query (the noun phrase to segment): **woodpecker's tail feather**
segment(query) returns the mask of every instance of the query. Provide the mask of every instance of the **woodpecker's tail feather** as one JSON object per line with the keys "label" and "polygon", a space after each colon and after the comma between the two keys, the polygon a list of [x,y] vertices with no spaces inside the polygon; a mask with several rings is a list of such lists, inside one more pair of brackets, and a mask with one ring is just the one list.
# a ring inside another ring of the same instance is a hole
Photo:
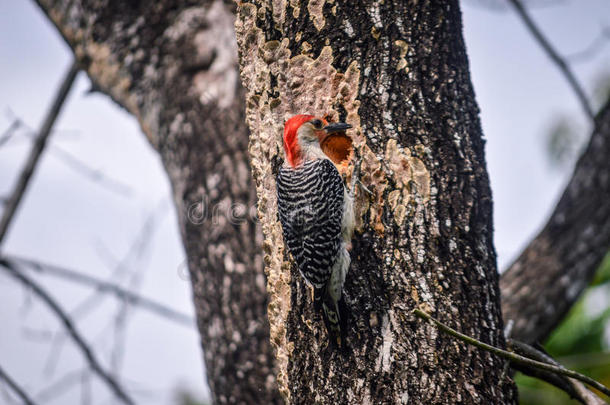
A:
{"label": "woodpecker's tail feather", "polygon": [[345,312],[339,302],[335,301],[329,292],[328,289],[323,287],[319,289],[314,289],[314,308],[321,313],[323,319],[326,327],[329,340],[331,345],[340,349],[345,346],[344,332],[345,330]]}

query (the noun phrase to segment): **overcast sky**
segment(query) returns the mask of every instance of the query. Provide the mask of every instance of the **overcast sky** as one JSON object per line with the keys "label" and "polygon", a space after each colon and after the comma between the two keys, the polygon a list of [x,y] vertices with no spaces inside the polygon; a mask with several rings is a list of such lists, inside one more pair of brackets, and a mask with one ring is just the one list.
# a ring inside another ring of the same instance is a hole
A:
{"label": "overcast sky", "polygon": [[[193,314],[190,286],[184,275],[184,254],[179,238],[176,215],[170,200],[168,181],[155,152],[151,149],[134,119],[112,103],[106,96],[86,94],[91,83],[81,72],[59,119],[49,146],[3,247],[3,253],[24,256],[68,267],[103,278],[118,274],[118,280],[148,297],[152,297],[184,313]],[[487,158],[494,198],[495,241],[501,268],[505,267],[543,224],[558,197],[571,170],[556,171],[547,162],[544,134],[557,116],[567,115],[585,135],[589,126],[570,88],[510,9],[494,12],[480,5],[490,1],[463,1],[464,32],[487,145]],[[0,134],[16,116],[33,128],[38,128],[55,91],[71,60],[71,52],[32,1],[0,1]],[[0,272],[0,365],[32,393],[42,393],[41,402],[54,404],[81,403],[82,384],[69,384],[48,403],[43,390],[57,381],[83,378],[83,359],[70,343],[64,344],[55,332],[63,330],[52,315],[12,279]],[[195,328],[173,323],[136,308],[126,312],[125,354],[118,367],[122,380],[136,399],[146,404],[170,404],[176,387],[184,386],[201,397],[207,396],[199,340]],[[610,22],[610,6],[607,0],[591,1],[558,1],[556,6],[536,7],[531,13],[563,55],[585,49]],[[78,318],[77,327],[95,347],[105,367],[110,367],[115,336],[113,324],[124,308],[111,297],[106,297],[94,309]],[[9,194],[29,147],[27,131],[21,129],[11,141],[0,148],[0,197]],[[574,64],[575,73],[591,95],[594,81],[610,66],[610,44],[589,60]],[[66,309],[74,310],[92,291],[35,274]],[[111,403],[112,395],[92,377],[94,404]],[[93,181],[81,170],[74,170],[74,157],[102,175],[104,182]],[[7,399],[0,391],[0,404]]]}

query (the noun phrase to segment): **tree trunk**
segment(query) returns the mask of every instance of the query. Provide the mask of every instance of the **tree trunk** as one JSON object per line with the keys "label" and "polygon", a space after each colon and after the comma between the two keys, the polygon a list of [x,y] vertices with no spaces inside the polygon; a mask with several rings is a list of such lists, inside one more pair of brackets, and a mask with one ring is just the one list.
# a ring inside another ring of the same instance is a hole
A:
{"label": "tree trunk", "polygon": [[[257,187],[259,215],[265,237],[264,248],[268,282],[271,340],[277,351],[279,389],[289,403],[422,403],[429,404],[468,403],[516,403],[514,384],[503,370],[505,363],[490,354],[465,346],[415,318],[411,311],[420,306],[454,328],[493,345],[504,346],[495,253],[492,242],[491,201],[482,136],[462,36],[461,16],[457,2],[402,2],[398,1],[328,2],[314,0],[301,2],[252,1],[240,3],[236,22],[242,80],[246,89],[247,120],[251,130],[250,149],[252,170]],[[283,157],[281,137],[284,120],[299,112],[330,116],[352,124],[356,159],[362,158],[362,182],[371,195],[359,188],[356,201],[357,233],[353,241],[352,264],[344,292],[349,313],[345,353],[327,348],[326,333],[319,314],[314,313],[308,289],[285,251],[277,215],[274,172],[279,157]]]}
{"label": "tree trunk", "polygon": [[275,381],[274,361],[270,344],[260,230],[250,209],[256,206],[247,153],[248,132],[244,120],[243,88],[239,84],[234,27],[234,6],[220,1],[202,1],[197,4],[185,1],[160,0],[154,2],[85,0],[39,0],[39,5],[58,28],[98,90],[107,94],[136,117],[152,145],[159,152],[171,181],[190,272],[196,312],[210,387],[215,403],[273,404],[281,402]]}
{"label": "tree trunk", "polygon": [[543,229],[502,276],[501,285],[505,320],[514,320],[515,325],[513,336],[524,341],[533,342],[544,340],[561,320],[589,283],[600,263],[608,251],[610,241],[610,99],[596,117],[594,130],[587,147],[577,163],[573,175],[551,217]]}

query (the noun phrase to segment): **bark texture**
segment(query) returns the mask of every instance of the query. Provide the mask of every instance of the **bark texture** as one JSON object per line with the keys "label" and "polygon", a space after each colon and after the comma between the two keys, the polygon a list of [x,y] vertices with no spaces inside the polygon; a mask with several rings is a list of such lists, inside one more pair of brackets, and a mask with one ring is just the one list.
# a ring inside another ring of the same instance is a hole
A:
{"label": "bark texture", "polygon": [[[289,403],[357,404],[400,403],[445,404],[452,403],[509,404],[517,402],[513,383],[503,370],[503,361],[455,341],[413,317],[412,310],[418,305],[454,328],[493,345],[504,346],[495,253],[492,245],[491,198],[484,157],[484,145],[462,37],[461,17],[457,1],[440,2],[364,1],[351,2],[299,1],[241,1],[236,22],[242,80],[246,89],[247,120],[251,130],[250,149],[252,170],[257,187],[259,214],[265,237],[265,261],[270,298],[269,313],[272,341],[277,351],[279,388]],[[349,313],[346,352],[329,351],[321,317],[313,312],[309,291],[285,251],[278,219],[273,170],[283,156],[281,138],[284,120],[297,113],[326,114],[352,124],[356,158],[362,158],[362,181],[373,195],[358,190],[356,209],[358,225],[345,292]]]}
{"label": "bark texture", "polygon": [[247,154],[248,131],[244,121],[244,92],[239,82],[234,27],[234,4],[220,1],[176,1],[38,0],[39,5],[57,27],[98,89],[107,94],[136,117],[153,147],[158,151],[171,181],[190,272],[195,305],[209,383],[215,403],[273,404],[281,402],[275,381],[274,362],[269,340],[260,230],[255,220],[255,197]]}
{"label": "bark texture", "polygon": [[502,276],[501,283],[504,319],[515,321],[513,335],[515,339],[531,342],[541,341],[549,335],[587,286],[610,246],[610,100],[598,114],[595,121],[595,128],[588,145],[578,161],[571,179],[553,213],[543,229]]}

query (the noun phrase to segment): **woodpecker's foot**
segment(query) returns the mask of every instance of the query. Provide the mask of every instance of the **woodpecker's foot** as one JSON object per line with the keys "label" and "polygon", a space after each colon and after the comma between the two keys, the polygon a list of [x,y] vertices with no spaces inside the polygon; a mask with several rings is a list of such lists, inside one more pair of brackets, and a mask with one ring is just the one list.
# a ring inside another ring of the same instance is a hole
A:
{"label": "woodpecker's foot", "polygon": [[309,286],[308,284],[307,288],[309,292],[310,298],[312,303],[314,303],[314,308],[315,306],[317,311],[318,310],[317,305],[318,303],[316,299],[315,300],[316,296],[315,289],[313,286]]}
{"label": "woodpecker's foot", "polygon": [[358,184],[362,190],[366,191],[370,195],[374,195],[360,180],[361,170],[361,166],[363,159],[362,157],[358,157],[356,164],[355,162],[354,168],[352,172],[352,176],[350,188],[352,196],[356,195],[355,194],[355,188]]}
{"label": "woodpecker's foot", "polygon": [[372,196],[373,194],[373,192],[366,187],[360,180],[357,180],[357,182],[364,191],[368,193],[368,194]]}
{"label": "woodpecker's foot", "polygon": [[350,189],[352,196],[356,195],[355,194],[355,187],[358,182],[359,182],[361,167],[362,161],[362,157],[359,157],[356,162],[353,169],[352,174]]}

